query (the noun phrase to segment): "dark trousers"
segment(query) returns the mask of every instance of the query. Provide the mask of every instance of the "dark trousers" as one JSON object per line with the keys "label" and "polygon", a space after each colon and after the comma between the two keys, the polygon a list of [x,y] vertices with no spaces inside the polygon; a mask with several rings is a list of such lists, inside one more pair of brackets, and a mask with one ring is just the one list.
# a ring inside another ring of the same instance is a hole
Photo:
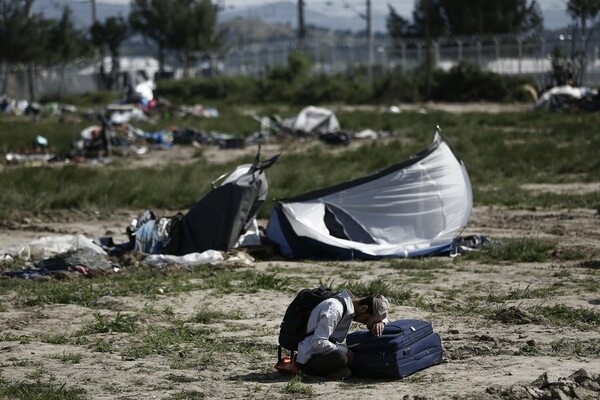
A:
{"label": "dark trousers", "polygon": [[348,366],[348,359],[345,352],[338,350],[324,354],[314,355],[306,364],[300,364],[300,369],[308,375],[323,376]]}

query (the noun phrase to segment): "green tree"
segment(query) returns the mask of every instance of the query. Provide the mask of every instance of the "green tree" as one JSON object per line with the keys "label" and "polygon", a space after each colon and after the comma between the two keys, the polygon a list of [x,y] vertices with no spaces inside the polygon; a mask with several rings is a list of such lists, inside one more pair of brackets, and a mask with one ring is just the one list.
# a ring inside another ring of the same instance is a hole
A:
{"label": "green tree", "polygon": [[[579,60],[579,70],[576,77],[576,84],[581,85],[585,74],[586,66],[586,60],[585,55],[587,51],[587,41],[589,33],[587,27],[588,20],[593,23],[593,21],[600,12],[600,0],[569,0],[567,4],[567,11],[580,30],[580,47],[578,56]],[[572,56],[576,59],[576,54]]]}
{"label": "green tree", "polygon": [[440,0],[441,7],[447,20],[448,26],[451,33],[461,35],[483,35],[532,32],[541,30],[543,26],[543,19],[541,11],[536,0],[504,0],[500,1],[474,0]]}
{"label": "green tree", "polygon": [[174,0],[169,3],[172,9],[172,23],[167,34],[167,41],[169,46],[178,56],[184,67],[184,76],[189,76],[189,72],[192,63],[200,53],[207,52],[216,48],[218,45],[220,38],[216,30],[216,25],[217,7],[209,0]]}
{"label": "green tree", "polygon": [[446,34],[459,35],[488,35],[518,33],[527,33],[539,31],[543,28],[543,19],[541,11],[536,0],[504,0],[500,1],[478,0],[415,0],[412,24],[407,25],[407,21],[397,15],[391,6],[388,21],[388,30],[392,37],[424,37],[427,12],[429,13],[429,30],[432,37],[442,36]]}
{"label": "green tree", "polygon": [[388,4],[388,9],[389,13],[386,19],[386,27],[391,38],[398,40],[398,39],[405,38],[411,36],[410,27],[411,29],[410,23],[407,19],[398,14],[396,10],[392,5]]}
{"label": "green tree", "polygon": [[[36,63],[46,58],[48,31],[51,22],[45,19],[42,14],[31,14],[32,5],[34,0],[0,0],[0,59],[4,65],[11,64],[23,64],[27,66],[28,75],[29,96],[30,100],[35,100],[35,79]],[[6,84],[3,84],[2,92],[6,91]]]}
{"label": "green tree", "polygon": [[130,5],[131,9],[129,17],[129,23],[133,31],[142,35],[144,39],[154,43],[157,46],[158,52],[159,70],[164,72],[165,52],[168,46],[168,34],[171,30],[173,19],[171,3],[163,0],[133,0]]}
{"label": "green tree", "polygon": [[421,37],[425,37],[426,33],[425,29],[427,21],[427,5],[429,8],[429,28],[431,37],[437,37],[442,36],[447,33],[447,22],[443,14],[441,0],[417,0],[415,3],[414,9],[412,14],[414,23],[411,30],[414,36]]}
{"label": "green tree", "polygon": [[110,78],[107,83],[110,90],[117,82],[120,70],[119,64],[120,54],[119,48],[129,35],[129,31],[127,23],[122,17],[113,17],[106,18],[105,23],[96,22],[90,27],[91,43],[99,49],[103,57],[107,49],[112,59]]}
{"label": "green tree", "polygon": [[64,6],[61,18],[50,26],[48,34],[48,52],[49,62],[60,65],[61,85],[59,91],[62,90],[62,82],[64,78],[64,73],[66,65],[80,57],[89,55],[90,47],[86,39],[84,31],[76,28],[73,18],[73,13],[70,7]]}

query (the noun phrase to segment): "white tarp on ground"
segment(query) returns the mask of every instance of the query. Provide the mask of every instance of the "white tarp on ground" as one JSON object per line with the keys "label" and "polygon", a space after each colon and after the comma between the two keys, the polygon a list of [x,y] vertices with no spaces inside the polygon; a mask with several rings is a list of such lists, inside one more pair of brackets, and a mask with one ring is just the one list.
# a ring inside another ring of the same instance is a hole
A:
{"label": "white tarp on ground", "polygon": [[190,253],[182,256],[178,256],[162,254],[158,254],[150,255],[143,260],[143,263],[149,265],[158,267],[173,264],[195,266],[219,262],[224,260],[223,253],[215,250],[207,250],[201,253]]}
{"label": "white tarp on ground", "polygon": [[171,264],[194,266],[209,264],[215,266],[244,266],[249,267],[253,266],[255,261],[253,257],[244,252],[222,252],[214,250],[207,250],[203,252],[191,253],[180,256],[161,254],[156,254],[150,255],[143,259],[143,263],[150,266],[161,267]]}
{"label": "white tarp on ground", "polygon": [[340,130],[340,125],[338,119],[332,111],[325,108],[310,106],[305,108],[295,117],[284,120],[282,123],[283,128],[300,133],[311,134],[335,132]]}

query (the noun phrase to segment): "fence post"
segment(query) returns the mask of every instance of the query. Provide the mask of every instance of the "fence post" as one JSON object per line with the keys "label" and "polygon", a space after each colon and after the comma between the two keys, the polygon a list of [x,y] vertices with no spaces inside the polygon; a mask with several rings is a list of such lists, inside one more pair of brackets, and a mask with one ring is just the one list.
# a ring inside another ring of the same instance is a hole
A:
{"label": "fence post", "polygon": [[317,39],[313,39],[314,47],[314,51],[315,65],[321,64],[320,63],[320,51],[319,40]]}
{"label": "fence post", "polygon": [[402,68],[404,71],[407,67],[406,60],[406,47],[407,47],[405,42],[402,42],[401,45],[401,62]]}
{"label": "fence post", "polygon": [[522,49],[522,38],[520,37],[517,38],[518,50],[518,70],[519,76],[522,72],[522,60],[523,56]]}
{"label": "fence post", "polygon": [[458,46],[457,47],[457,55],[458,61],[462,61],[463,57],[463,41],[459,39],[457,40],[456,41]]}
{"label": "fence post", "polygon": [[274,51],[270,45],[267,49],[267,65],[266,67],[267,71],[273,68],[274,64]]}
{"label": "fence post", "polygon": [[380,52],[382,57],[382,68],[383,72],[386,72],[388,68],[387,55],[385,45],[382,45],[378,47],[378,52]]}
{"label": "fence post", "polygon": [[500,59],[500,46],[499,41],[497,37],[494,37],[493,42],[494,40],[495,50],[495,55],[496,61],[499,61]]}
{"label": "fence post", "polygon": [[542,35],[540,38],[540,53],[541,53],[539,58],[540,62],[538,64],[538,71],[543,71],[543,69],[545,65],[546,55],[545,39]]}
{"label": "fence post", "polygon": [[540,58],[545,59],[546,55],[545,43],[545,39],[544,37],[540,37],[540,46],[541,48],[540,53]]}
{"label": "fence post", "polygon": [[331,72],[335,73],[336,71],[336,50],[335,52],[336,46],[334,45],[330,45],[329,48],[331,71]]}

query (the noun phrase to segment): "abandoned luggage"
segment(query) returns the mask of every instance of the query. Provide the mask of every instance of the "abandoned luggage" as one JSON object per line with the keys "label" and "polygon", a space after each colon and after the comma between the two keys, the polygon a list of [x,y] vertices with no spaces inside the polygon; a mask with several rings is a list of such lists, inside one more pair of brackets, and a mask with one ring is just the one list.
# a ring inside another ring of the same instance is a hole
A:
{"label": "abandoned luggage", "polygon": [[377,378],[393,378],[406,377],[422,369],[441,363],[443,352],[439,335],[433,331],[432,325],[429,321],[415,320],[399,320],[386,324],[382,336],[374,336],[368,331],[359,331],[350,333],[345,340],[348,346],[355,354],[353,374],[358,377]]}

